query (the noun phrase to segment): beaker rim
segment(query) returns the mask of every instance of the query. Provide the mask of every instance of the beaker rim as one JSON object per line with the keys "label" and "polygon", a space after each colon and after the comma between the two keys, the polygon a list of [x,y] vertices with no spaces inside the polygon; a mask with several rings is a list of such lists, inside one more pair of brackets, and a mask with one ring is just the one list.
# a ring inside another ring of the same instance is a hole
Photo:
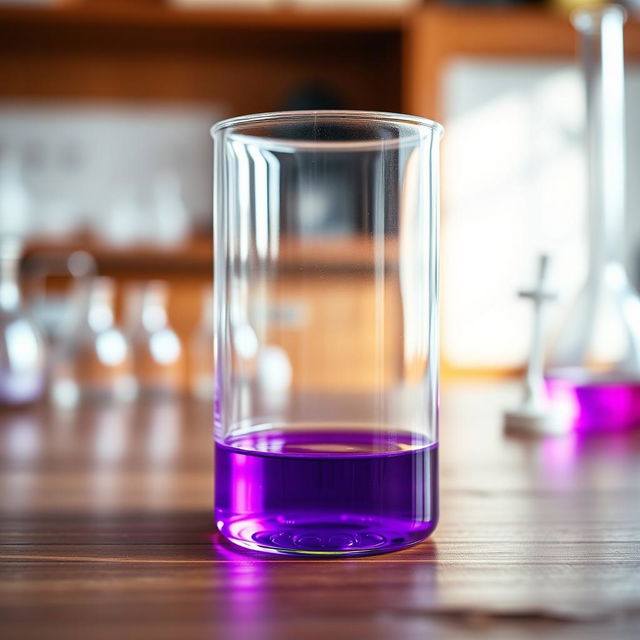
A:
{"label": "beaker rim", "polygon": [[282,111],[258,113],[228,118],[217,123],[209,130],[213,138],[230,129],[263,124],[292,124],[301,123],[313,119],[314,123],[320,121],[327,123],[353,120],[361,124],[368,122],[373,124],[406,126],[410,131],[393,139],[373,138],[358,140],[314,140],[302,138],[287,138],[275,136],[255,135],[239,132],[232,132],[231,137],[236,141],[279,151],[308,151],[312,150],[335,151],[352,151],[379,149],[391,149],[409,145],[415,145],[430,135],[439,139],[444,134],[444,127],[438,122],[419,116],[390,112],[358,110],[302,110],[298,111]]}

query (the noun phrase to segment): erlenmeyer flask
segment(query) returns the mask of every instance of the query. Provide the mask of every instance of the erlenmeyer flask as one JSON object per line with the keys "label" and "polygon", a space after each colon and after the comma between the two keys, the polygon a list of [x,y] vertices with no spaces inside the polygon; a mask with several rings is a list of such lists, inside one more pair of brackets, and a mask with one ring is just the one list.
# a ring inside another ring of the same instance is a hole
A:
{"label": "erlenmeyer flask", "polygon": [[74,287],[73,300],[74,310],[70,330],[60,345],[53,365],[52,395],[55,402],[65,406],[72,406],[83,400],[96,401],[130,401],[135,395],[135,381],[132,374],[130,351],[124,336],[114,323],[114,283],[110,278],[98,277],[86,282],[80,282]]}
{"label": "erlenmeyer flask", "polygon": [[3,238],[0,242],[0,405],[17,405],[28,404],[38,399],[43,389],[45,362],[45,348],[40,332],[22,305],[18,277],[18,269],[20,258],[20,242],[14,238]]}
{"label": "erlenmeyer flask", "polygon": [[167,311],[168,291],[167,283],[157,280],[144,283],[133,283],[128,289],[126,297],[127,336],[132,349],[133,365],[139,392],[143,396],[169,395],[179,391],[182,383],[183,362],[181,342],[169,323]]}
{"label": "erlenmeyer flask", "polygon": [[546,377],[550,398],[559,410],[567,413],[575,428],[581,430],[617,430],[640,423],[640,301],[630,283],[624,266],[625,154],[623,29],[625,11],[614,5],[603,8],[583,9],[574,14],[573,23],[580,36],[587,105],[587,146],[589,187],[588,210],[588,265],[586,279],[548,359]]}

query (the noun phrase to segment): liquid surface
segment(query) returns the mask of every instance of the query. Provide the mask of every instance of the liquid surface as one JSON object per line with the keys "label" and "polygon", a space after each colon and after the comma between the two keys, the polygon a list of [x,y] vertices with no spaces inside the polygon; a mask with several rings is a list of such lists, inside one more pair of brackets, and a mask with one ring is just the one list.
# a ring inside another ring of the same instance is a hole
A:
{"label": "liquid surface", "polygon": [[605,432],[610,431],[620,431],[640,426],[640,382],[615,380],[607,381],[577,382],[569,378],[551,377],[546,379],[547,392],[552,403],[572,421],[573,428],[579,431]]}
{"label": "liquid surface", "polygon": [[297,431],[265,432],[242,436],[221,444],[216,442],[216,521],[220,532],[232,542],[253,549],[278,553],[321,555],[350,555],[379,553],[402,548],[422,540],[435,529],[438,514],[437,475],[437,447],[411,434],[383,434],[365,431],[303,430]]}

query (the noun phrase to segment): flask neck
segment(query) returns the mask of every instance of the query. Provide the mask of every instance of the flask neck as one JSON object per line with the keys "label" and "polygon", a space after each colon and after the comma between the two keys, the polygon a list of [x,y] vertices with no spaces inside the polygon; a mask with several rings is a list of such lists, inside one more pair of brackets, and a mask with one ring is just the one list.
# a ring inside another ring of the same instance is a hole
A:
{"label": "flask neck", "polygon": [[626,15],[622,8],[614,6],[603,8],[587,8],[574,13],[573,23],[580,36],[581,64],[586,96],[586,146],[588,162],[588,185],[589,278],[598,278],[607,264],[614,263],[624,265],[625,188],[625,132],[623,27]]}

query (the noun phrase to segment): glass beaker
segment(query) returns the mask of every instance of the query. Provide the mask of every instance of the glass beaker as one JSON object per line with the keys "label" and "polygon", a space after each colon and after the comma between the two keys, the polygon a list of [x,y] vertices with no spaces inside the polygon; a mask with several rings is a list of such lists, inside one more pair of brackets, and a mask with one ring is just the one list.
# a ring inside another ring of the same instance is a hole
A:
{"label": "glass beaker", "polygon": [[426,538],[435,528],[438,516],[437,469],[438,376],[437,322],[438,176],[440,125],[419,117],[360,111],[313,111],[260,114],[223,121],[212,129],[215,151],[214,225],[215,247],[214,295],[215,359],[216,524],[221,533],[237,545],[268,552],[319,555],[348,555],[376,553],[402,548]]}
{"label": "glass beaker", "polygon": [[125,338],[115,324],[114,304],[115,284],[112,279],[105,277],[96,277],[86,281],[76,282],[73,288],[70,326],[56,352],[52,369],[51,393],[54,402],[62,406],[72,406],[84,401],[131,401],[135,396],[136,388],[132,370],[130,350]]}
{"label": "glass beaker", "polygon": [[167,310],[169,294],[168,282],[154,280],[143,283],[132,283],[127,287],[125,297],[126,323],[126,333],[132,356],[134,374],[136,378],[139,395],[144,396],[156,397],[174,395],[181,390],[183,373],[183,349],[178,336],[169,323]]}
{"label": "glass beaker", "polygon": [[557,409],[564,412],[577,430],[620,430],[640,423],[640,301],[628,278],[624,262],[625,189],[625,143],[623,29],[626,13],[620,6],[580,9],[573,14],[572,20],[580,38],[582,69],[586,92],[586,146],[588,163],[588,262],[586,279],[548,357],[545,377],[550,398]]}

